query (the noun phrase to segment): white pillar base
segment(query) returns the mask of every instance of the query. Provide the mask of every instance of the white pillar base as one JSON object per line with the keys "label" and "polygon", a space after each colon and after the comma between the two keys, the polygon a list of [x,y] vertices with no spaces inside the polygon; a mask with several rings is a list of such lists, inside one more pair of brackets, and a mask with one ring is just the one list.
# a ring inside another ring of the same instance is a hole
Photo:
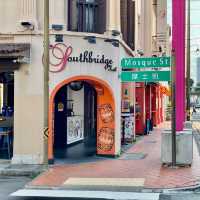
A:
{"label": "white pillar base", "polygon": [[24,154],[15,154],[12,159],[11,162],[11,164],[43,164],[43,156],[39,154],[38,155]]}

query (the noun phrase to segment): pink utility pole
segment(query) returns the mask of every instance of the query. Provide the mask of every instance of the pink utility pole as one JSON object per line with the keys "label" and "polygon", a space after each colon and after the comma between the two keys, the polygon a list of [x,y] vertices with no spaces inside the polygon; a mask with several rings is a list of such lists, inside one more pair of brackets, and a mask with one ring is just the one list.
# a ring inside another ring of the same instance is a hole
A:
{"label": "pink utility pole", "polygon": [[185,121],[185,111],[186,99],[185,92],[186,88],[185,81],[185,25],[185,18],[186,14],[185,10],[186,6],[186,0],[172,0],[172,47],[175,52],[176,73],[176,131],[180,131],[183,130],[183,125]]}

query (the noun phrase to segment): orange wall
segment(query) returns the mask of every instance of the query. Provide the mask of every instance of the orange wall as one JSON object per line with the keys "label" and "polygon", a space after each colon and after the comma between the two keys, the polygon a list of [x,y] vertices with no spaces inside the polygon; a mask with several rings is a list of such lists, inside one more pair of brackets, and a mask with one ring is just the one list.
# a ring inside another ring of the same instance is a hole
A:
{"label": "orange wall", "polygon": [[48,159],[52,161],[54,157],[53,153],[54,127],[54,99],[56,94],[62,86],[66,85],[73,81],[79,81],[83,80],[93,85],[97,92],[97,147],[97,154],[108,155],[115,155],[115,104],[113,95],[112,90],[108,84],[102,80],[99,79],[94,77],[88,76],[78,76],[71,78],[64,81],[57,85],[50,95],[49,110],[49,127],[48,150]]}

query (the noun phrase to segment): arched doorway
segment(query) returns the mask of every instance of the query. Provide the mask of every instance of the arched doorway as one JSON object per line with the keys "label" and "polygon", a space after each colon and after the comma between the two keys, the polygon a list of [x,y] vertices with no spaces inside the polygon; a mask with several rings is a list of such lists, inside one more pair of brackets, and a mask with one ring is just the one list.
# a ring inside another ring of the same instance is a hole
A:
{"label": "arched doorway", "polygon": [[97,93],[94,87],[90,84],[84,81],[73,81],[59,89],[55,97],[54,102],[55,105],[54,110],[54,154],[55,158],[59,158],[78,159],[96,154],[96,135],[97,129]]}
{"label": "arched doorway", "polygon": [[[75,156],[86,156],[94,154],[109,155],[115,155],[115,108],[114,99],[113,95],[112,90],[108,84],[104,81],[100,79],[94,77],[88,76],[77,76],[66,80],[57,85],[52,92],[50,97],[49,118],[49,131],[48,150],[48,154],[49,162],[52,163],[55,157],[60,154],[56,155],[55,148],[60,146],[62,149],[73,146],[73,144],[65,144],[69,137],[67,132],[65,131],[62,133],[66,136],[61,136],[62,139],[59,139],[60,135],[59,134],[62,130],[67,130],[67,121],[64,122],[64,115],[60,116],[61,120],[55,121],[59,118],[58,114],[62,115],[60,112],[64,111],[66,115],[75,115],[73,114],[82,115],[76,112],[82,112],[83,118],[83,130],[82,147],[87,146],[84,151],[80,151],[81,147],[78,152]],[[76,102],[76,110],[74,106],[72,106],[73,99],[67,99],[67,103],[65,105],[59,104],[59,100],[66,99],[64,93],[66,93],[66,87],[70,88],[70,84],[78,83],[83,87],[77,91],[73,91],[74,95],[79,97],[78,104]],[[62,151],[63,152],[59,155],[67,158],[69,155],[73,156],[70,152]],[[81,143],[81,138],[80,141],[75,141],[76,145]],[[59,124],[63,120],[63,125],[59,128]],[[82,111],[79,107],[85,108]],[[55,112],[56,108],[58,113]],[[71,112],[72,114],[68,113]]]}

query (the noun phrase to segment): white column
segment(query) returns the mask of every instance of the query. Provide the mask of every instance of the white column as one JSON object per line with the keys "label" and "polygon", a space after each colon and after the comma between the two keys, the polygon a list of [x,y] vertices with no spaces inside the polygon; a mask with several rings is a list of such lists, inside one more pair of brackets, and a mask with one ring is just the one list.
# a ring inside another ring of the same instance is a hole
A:
{"label": "white column", "polygon": [[152,55],[152,31],[153,27],[152,22],[153,18],[152,13],[152,0],[147,0],[149,1],[143,0],[142,1],[142,9],[141,18],[142,34],[141,32],[143,38],[141,38],[142,42],[142,48],[144,51],[144,56],[151,57]]}
{"label": "white column", "polygon": [[135,49],[137,50],[141,50],[142,47],[141,42],[142,35],[140,34],[142,33],[141,28],[141,0],[135,0]]}
{"label": "white column", "polygon": [[109,32],[113,30],[117,30],[117,31],[121,32],[121,22],[120,18],[121,20],[120,13],[120,0],[107,0],[107,11],[106,24],[106,28],[107,32]]}
{"label": "white column", "polygon": [[19,17],[21,22],[22,21],[29,20],[36,21],[37,16],[36,15],[37,10],[36,5],[36,0],[20,0],[20,7],[19,11],[20,15]]}
{"label": "white column", "polygon": [[50,0],[50,24],[57,24],[66,26],[67,16],[67,5],[66,0]]}

